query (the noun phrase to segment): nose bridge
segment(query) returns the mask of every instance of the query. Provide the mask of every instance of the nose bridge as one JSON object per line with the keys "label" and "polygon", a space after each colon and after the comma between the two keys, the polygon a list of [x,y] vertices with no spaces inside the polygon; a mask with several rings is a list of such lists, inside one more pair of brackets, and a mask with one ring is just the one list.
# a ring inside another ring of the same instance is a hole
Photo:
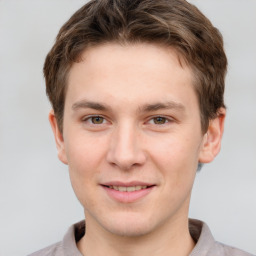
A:
{"label": "nose bridge", "polygon": [[116,127],[112,134],[110,146],[107,158],[109,162],[118,166],[122,169],[128,169],[135,165],[142,165],[145,160],[145,156],[140,143],[140,136],[138,128],[131,122],[127,120]]}

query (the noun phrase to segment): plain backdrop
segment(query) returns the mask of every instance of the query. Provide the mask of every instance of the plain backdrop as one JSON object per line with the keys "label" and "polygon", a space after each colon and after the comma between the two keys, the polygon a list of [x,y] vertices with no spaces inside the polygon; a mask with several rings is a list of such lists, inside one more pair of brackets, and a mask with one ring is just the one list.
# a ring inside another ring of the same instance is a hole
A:
{"label": "plain backdrop", "polygon": [[[53,43],[60,26],[86,1],[76,0],[0,0],[0,256],[25,255],[60,240],[69,226],[83,218],[83,210],[75,197],[70,184],[67,167],[59,162],[53,138],[47,117],[50,107],[46,97],[42,69],[45,57]],[[193,191],[190,213],[190,217],[201,219],[208,223],[216,240],[235,246],[256,254],[256,136],[256,0],[190,0],[199,7],[222,32],[229,61],[229,68],[226,83],[226,103],[228,108],[225,131],[221,153],[213,163],[204,166],[202,170],[197,176]]]}

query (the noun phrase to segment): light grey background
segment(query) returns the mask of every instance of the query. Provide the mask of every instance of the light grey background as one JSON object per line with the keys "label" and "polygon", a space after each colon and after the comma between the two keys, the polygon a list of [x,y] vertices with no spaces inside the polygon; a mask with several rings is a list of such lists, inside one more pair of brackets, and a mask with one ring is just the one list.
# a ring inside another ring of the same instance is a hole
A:
{"label": "light grey background", "polygon": [[[0,256],[25,255],[60,240],[69,225],[83,218],[83,211],[72,191],[66,167],[58,161],[54,142],[47,118],[50,106],[45,95],[42,68],[45,56],[52,45],[60,26],[86,1],[78,0],[0,0]],[[226,101],[228,111],[222,151],[213,163],[204,167],[197,177],[193,192],[190,216],[207,221],[216,239],[256,254],[256,241],[255,237],[256,221],[256,80],[256,0],[190,0],[200,8],[223,33],[226,51],[229,59],[229,70],[226,82]]]}

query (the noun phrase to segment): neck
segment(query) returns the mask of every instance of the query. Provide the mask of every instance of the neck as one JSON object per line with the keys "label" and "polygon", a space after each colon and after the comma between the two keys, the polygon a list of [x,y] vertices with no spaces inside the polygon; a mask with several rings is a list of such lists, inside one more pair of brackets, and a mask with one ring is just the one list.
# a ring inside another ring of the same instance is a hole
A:
{"label": "neck", "polygon": [[181,217],[171,223],[171,226],[166,224],[162,227],[160,227],[152,233],[141,236],[133,237],[126,237],[113,234],[109,234],[109,232],[105,230],[100,230],[93,225],[93,230],[91,227],[89,222],[86,223],[86,235],[78,242],[78,248],[84,256],[105,256],[106,254],[114,256],[133,256],[137,255],[144,256],[151,256],[156,255],[163,256],[167,255],[186,256],[191,252],[195,245],[193,240],[190,235],[188,225],[188,221],[187,216],[185,219]]}

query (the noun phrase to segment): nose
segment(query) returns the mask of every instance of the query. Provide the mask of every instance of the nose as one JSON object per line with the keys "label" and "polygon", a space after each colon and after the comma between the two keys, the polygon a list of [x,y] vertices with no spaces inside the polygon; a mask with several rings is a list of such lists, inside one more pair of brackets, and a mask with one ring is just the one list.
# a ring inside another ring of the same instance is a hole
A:
{"label": "nose", "polygon": [[146,154],[141,146],[141,137],[139,131],[133,125],[129,124],[124,124],[124,125],[117,127],[113,133],[111,137],[111,141],[109,145],[109,149],[107,155],[107,161],[111,164],[117,166],[123,170],[129,170],[135,166],[140,166],[144,164],[146,160]]}

